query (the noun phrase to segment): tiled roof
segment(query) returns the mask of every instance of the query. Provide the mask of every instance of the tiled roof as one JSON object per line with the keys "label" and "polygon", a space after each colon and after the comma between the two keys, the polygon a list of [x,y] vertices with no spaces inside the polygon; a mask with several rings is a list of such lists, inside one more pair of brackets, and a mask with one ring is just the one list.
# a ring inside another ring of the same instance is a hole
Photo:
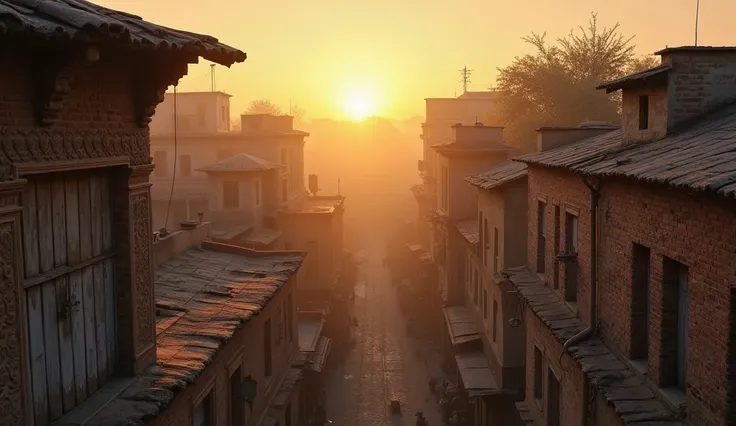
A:
{"label": "tiled roof", "polygon": [[621,131],[614,131],[548,151],[524,155],[513,159],[529,164],[567,169],[574,172],[593,176],[628,178],[650,183],[656,183],[697,192],[710,192],[726,198],[736,198],[736,104],[722,108],[692,123],[685,128],[660,140],[647,143],[632,143],[623,147]]}
{"label": "tiled roof", "polygon": [[[656,397],[642,380],[610,351],[600,338],[592,338],[569,347],[568,353],[589,377],[592,383],[599,391],[620,417],[623,425],[656,424],[660,426],[685,426]],[[540,282],[536,274],[530,272],[524,267],[516,267],[505,271],[525,302],[534,314],[552,333],[560,345],[586,328],[585,324],[581,321],[554,290]]]}
{"label": "tiled roof", "polygon": [[479,226],[477,220],[473,219],[467,219],[469,220],[456,221],[455,224],[456,227],[460,233],[466,240],[470,244],[477,244],[479,240]]}
{"label": "tiled roof", "polygon": [[264,159],[245,153],[240,153],[211,165],[203,167],[197,170],[210,173],[213,172],[254,172],[265,171],[279,168],[280,166]]}
{"label": "tiled roof", "polygon": [[495,166],[485,171],[465,178],[467,182],[482,189],[489,190],[527,176],[527,165],[523,163],[512,161],[506,161]]}
{"label": "tiled roof", "polygon": [[124,49],[148,50],[163,53],[179,53],[200,56],[211,61],[228,66],[236,62],[243,62],[246,58],[245,53],[220,43],[213,37],[168,28],[145,21],[140,17],[127,13],[106,8],[84,0],[0,0],[0,38],[15,35],[37,37],[45,40],[67,42],[97,42],[120,47]]}
{"label": "tiled roof", "polygon": [[607,94],[623,88],[642,83],[642,82],[656,78],[664,78],[672,68],[672,66],[668,64],[664,64],[635,73],[598,85],[595,89],[606,89]]}
{"label": "tiled roof", "polygon": [[155,293],[157,317],[157,334],[156,343],[157,365],[148,369],[141,375],[116,398],[92,418],[88,424],[107,426],[126,424],[144,424],[167,407],[177,393],[193,383],[206,367],[210,365],[218,350],[233,336],[236,331],[261,311],[287,281],[296,273],[304,258],[304,252],[258,252],[211,243],[203,243],[204,249],[190,249],[161,264],[155,271]]}

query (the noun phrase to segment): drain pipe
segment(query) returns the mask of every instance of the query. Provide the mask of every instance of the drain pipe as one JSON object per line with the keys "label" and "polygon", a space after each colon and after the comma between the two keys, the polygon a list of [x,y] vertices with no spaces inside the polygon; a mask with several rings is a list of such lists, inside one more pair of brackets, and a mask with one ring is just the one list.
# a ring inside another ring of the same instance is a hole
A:
{"label": "drain pipe", "polygon": [[[589,326],[584,330],[569,339],[564,343],[562,352],[560,355],[560,364],[564,354],[568,351],[571,346],[587,339],[593,336],[597,329],[597,291],[598,287],[597,270],[598,256],[597,252],[598,240],[597,236],[598,224],[598,216],[597,216],[600,193],[595,184],[584,178],[583,181],[590,191],[590,241],[591,245],[590,262],[590,294],[589,317]],[[590,380],[588,375],[584,373],[583,398],[583,408],[581,413],[582,419],[581,424],[586,426],[590,424],[590,415],[591,411],[589,399],[590,399]]]}

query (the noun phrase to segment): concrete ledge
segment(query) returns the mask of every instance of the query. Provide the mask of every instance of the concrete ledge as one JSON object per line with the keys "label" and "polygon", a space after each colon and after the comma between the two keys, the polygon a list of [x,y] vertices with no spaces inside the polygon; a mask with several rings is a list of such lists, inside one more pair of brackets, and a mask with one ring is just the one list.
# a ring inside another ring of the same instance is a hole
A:
{"label": "concrete ledge", "polygon": [[166,261],[188,249],[197,246],[201,246],[202,242],[210,236],[210,222],[202,222],[193,226],[188,223],[180,230],[174,231],[162,237],[159,237],[152,245],[153,264],[154,268]]}

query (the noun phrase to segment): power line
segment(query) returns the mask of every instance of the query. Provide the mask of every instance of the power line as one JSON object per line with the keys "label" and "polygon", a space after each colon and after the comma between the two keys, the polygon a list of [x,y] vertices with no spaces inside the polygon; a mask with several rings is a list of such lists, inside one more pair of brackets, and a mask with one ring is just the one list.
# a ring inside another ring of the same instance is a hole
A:
{"label": "power line", "polygon": [[463,93],[466,93],[467,91],[468,84],[471,82],[470,77],[472,73],[473,69],[468,69],[466,65],[463,69],[459,70],[462,76],[461,81],[463,84]]}
{"label": "power line", "polygon": [[171,187],[170,196],[167,209],[166,217],[164,225],[164,230],[167,230],[168,223],[173,197],[175,185],[176,175],[176,169],[178,153],[177,152],[177,87],[178,86],[174,85],[173,98],[173,130],[174,152],[173,173]]}

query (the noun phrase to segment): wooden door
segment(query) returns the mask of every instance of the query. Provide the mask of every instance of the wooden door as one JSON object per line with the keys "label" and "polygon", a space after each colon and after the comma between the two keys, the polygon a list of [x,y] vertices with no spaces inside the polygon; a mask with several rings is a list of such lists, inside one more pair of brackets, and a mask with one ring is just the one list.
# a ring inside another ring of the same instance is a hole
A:
{"label": "wooden door", "polygon": [[31,176],[23,195],[23,244],[25,275],[24,283],[27,311],[30,378],[35,426],[43,426],[57,419],[87,399],[113,375],[116,349],[116,333],[112,238],[112,214],[109,178],[105,168],[81,172],[57,173]]}

